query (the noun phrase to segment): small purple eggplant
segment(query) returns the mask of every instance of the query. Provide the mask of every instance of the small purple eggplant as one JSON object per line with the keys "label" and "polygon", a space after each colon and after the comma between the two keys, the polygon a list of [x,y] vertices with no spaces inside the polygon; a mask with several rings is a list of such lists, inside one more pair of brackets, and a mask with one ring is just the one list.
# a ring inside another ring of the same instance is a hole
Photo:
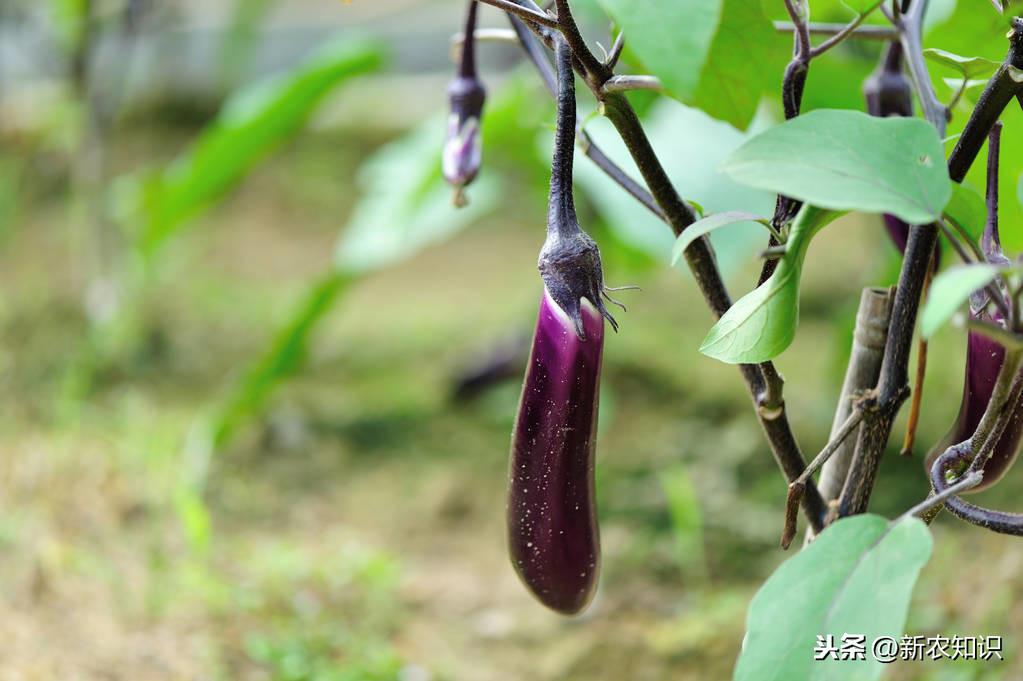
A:
{"label": "small purple eggplant", "polygon": [[[970,439],[976,430],[987,407],[1004,360],[1005,350],[998,342],[980,333],[970,332],[968,336],[967,355],[963,394],[958,416],[953,426],[943,439],[935,446],[926,458],[926,469],[930,470],[935,460],[952,445]],[[1010,468],[1016,459],[1023,436],[1023,405],[1017,405],[1009,422],[995,446],[994,452],[984,467],[982,483],[967,492],[972,493],[988,488],[1000,480]],[[971,318],[999,324],[1002,318],[996,313],[971,311]]]}
{"label": "small purple eggplant", "polygon": [[[905,117],[913,116],[912,86],[903,70],[903,49],[900,43],[896,41],[890,43],[878,66],[864,84],[863,91],[867,104],[867,111],[871,116],[882,117],[894,116]],[[904,252],[908,239],[909,225],[892,215],[885,214],[884,219],[886,228],[892,240],[900,252]]]}
{"label": "small purple eggplant", "polygon": [[445,180],[455,188],[455,202],[459,207],[466,204],[464,189],[477,177],[482,161],[481,120],[486,97],[486,91],[476,72],[475,52],[475,33],[478,2],[471,0],[468,7],[462,52],[458,72],[448,87],[450,111],[446,141],[442,153],[442,169]]}
{"label": "small purple eggplant", "polygon": [[[951,446],[969,439],[973,436],[989,403],[1005,357],[1005,348],[996,341],[982,334],[971,331],[968,336],[966,364],[963,395],[958,416],[954,425],[942,440],[931,451],[926,459],[926,469],[930,470],[935,460]],[[990,263],[1003,266],[1011,263],[1002,250],[998,226],[998,160],[1000,144],[1000,125],[996,125],[990,136],[987,198],[988,218],[980,246],[986,260]],[[1023,437],[1023,405],[1015,405],[1011,419],[996,444],[993,453],[985,465],[981,483],[967,491],[973,493],[988,488],[1000,480],[1011,467],[1017,457]],[[972,293],[970,301],[970,318],[1004,327],[1004,317],[997,309],[989,311],[991,294],[985,289]],[[1006,292],[998,291],[1008,304]]]}
{"label": "small purple eggplant", "polygon": [[545,288],[514,430],[511,453],[507,515],[509,549],[513,565],[526,586],[543,604],[563,614],[574,614],[586,607],[594,595],[599,565],[599,544],[594,487],[595,440],[605,319],[618,328],[602,302],[606,296],[599,252],[594,241],[579,227],[571,187],[576,125],[576,107],[571,52],[560,38],[555,49],[559,84],[557,122],[546,239],[538,263]]}

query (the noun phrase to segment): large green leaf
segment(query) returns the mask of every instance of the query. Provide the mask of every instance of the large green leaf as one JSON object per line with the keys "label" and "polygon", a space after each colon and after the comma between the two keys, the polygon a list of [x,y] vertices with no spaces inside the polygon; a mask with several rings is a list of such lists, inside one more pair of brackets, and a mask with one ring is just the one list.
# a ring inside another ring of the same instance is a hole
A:
{"label": "large green leaf", "polygon": [[629,36],[628,47],[652,74],[658,76],[671,95],[687,102],[695,95],[703,68],[706,63],[715,34],[723,15],[724,0],[702,0],[698,2],[678,2],[674,0],[601,0],[604,7]]}
{"label": "large green leaf", "polygon": [[709,356],[731,364],[763,362],[776,357],[790,345],[795,335],[799,314],[799,291],[801,271],[811,238],[822,228],[838,217],[839,213],[817,209],[805,204],[794,221],[786,246],[786,252],[771,277],[760,286],[735,303],[717,322],[702,343],[700,351]]}
{"label": "large green leaf", "polygon": [[321,50],[294,71],[245,89],[228,102],[216,120],[202,132],[190,149],[164,169],[129,181],[122,187],[129,219],[142,219],[141,230],[137,243],[144,254],[152,253],[170,234],[241,180],[255,164],[302,126],[315,108],[340,82],[373,69],[381,63],[381,50],[376,44],[347,41]]}
{"label": "large green leaf", "polygon": [[[712,118],[700,110],[684,106],[673,100],[661,98],[644,119],[644,126],[668,173],[677,186],[684,188],[686,200],[697,202],[708,211],[719,212],[739,210],[762,215],[773,211],[775,198],[772,194],[738,184],[717,170],[724,159],[748,137],[728,124]],[[591,163],[580,159],[576,164],[577,185],[595,205],[616,237],[631,247],[649,254],[659,262],[665,262],[672,248],[674,237],[667,226],[633,199]],[[762,227],[746,223],[710,235],[719,265],[725,276],[748,263],[750,255],[765,244]],[[605,119],[596,119],[586,128],[596,143],[634,178],[642,178],[620,137]]]}
{"label": "large green leaf", "polygon": [[951,188],[941,143],[933,127],[920,119],[872,117],[860,112],[837,110],[821,110],[811,112],[761,133],[734,152],[722,169],[739,182],[803,200],[824,208],[895,214],[909,223],[927,223],[936,220],[949,200]]}
{"label": "large green leaf", "polygon": [[931,285],[926,304],[921,315],[921,332],[924,338],[930,338],[943,324],[948,321],[973,292],[985,286],[995,278],[1001,269],[996,265],[980,263],[950,267],[937,276]]}
{"label": "large green leaf", "polygon": [[692,97],[682,99],[718,119],[726,121],[740,129],[746,129],[756,113],[761,97],[768,88],[780,91],[778,79],[784,67],[786,51],[791,48],[791,41],[775,31],[760,2],[748,0],[724,0],[722,17],[712,43],[696,89]]}
{"label": "large green leaf", "polygon": [[600,0],[608,12],[623,28],[629,39],[626,46],[647,71],[660,78],[669,94],[741,129],[745,129],[753,118],[762,95],[767,87],[775,88],[789,40],[776,33],[760,2],[745,0],[703,0],[696,2],[641,0]]}
{"label": "large green leaf", "polygon": [[[893,524],[876,515],[860,515],[840,520],[825,530],[814,543],[782,565],[761,588],[752,601],[748,613],[746,638],[734,674],[734,681],[873,681],[879,678],[885,666],[871,655],[871,646],[880,637],[902,637],[910,597],[920,571],[932,552],[932,539],[924,522],[912,517]],[[831,637],[837,647],[846,634],[865,635],[864,660],[814,659],[820,636]]]}

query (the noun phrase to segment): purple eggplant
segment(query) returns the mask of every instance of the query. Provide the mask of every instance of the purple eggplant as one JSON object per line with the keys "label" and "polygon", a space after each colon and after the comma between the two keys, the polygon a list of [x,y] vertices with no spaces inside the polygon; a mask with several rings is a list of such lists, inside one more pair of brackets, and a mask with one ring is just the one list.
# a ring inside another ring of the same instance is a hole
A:
{"label": "purple eggplant", "polygon": [[594,482],[594,451],[604,327],[603,316],[587,302],[580,309],[585,339],[579,337],[574,323],[545,289],[542,300],[513,438],[508,502],[509,540],[512,563],[525,584],[547,606],[566,615],[578,612],[590,602],[596,585],[599,556],[599,538],[595,513]]}
{"label": "purple eggplant", "polygon": [[544,290],[513,435],[507,508],[507,528],[511,561],[523,582],[543,604],[565,615],[581,611],[593,599],[599,566],[599,545],[594,488],[595,440],[605,319],[618,328],[602,302],[605,292],[600,256],[595,241],[579,227],[572,194],[572,173],[576,125],[575,91],[570,49],[558,38],[555,48],[559,86],[555,143],[546,238],[538,261]]}
{"label": "purple eggplant", "polygon": [[[967,356],[963,394],[956,422],[946,435],[931,451],[926,459],[927,470],[931,469],[935,460],[953,445],[966,441],[973,436],[989,403],[1004,360],[1005,347],[989,337],[973,331],[968,333]],[[1012,263],[1002,250],[998,221],[998,166],[1001,126],[997,123],[990,134],[987,197],[988,216],[980,247],[986,261],[999,266],[1006,266]],[[1000,480],[1011,467],[1017,457],[1023,436],[1023,405],[1016,405],[1012,412],[1012,417],[996,444],[992,454],[985,465],[982,482],[968,491],[972,493],[988,488]],[[1001,296],[1006,308],[1011,302],[1006,291],[991,287],[974,292],[970,299],[970,319],[1005,327],[1004,315],[997,309],[991,310],[991,295]]]}
{"label": "purple eggplant", "polygon": [[450,111],[446,141],[442,153],[442,169],[444,177],[455,189],[455,201],[457,205],[465,205],[464,190],[477,176],[482,162],[481,120],[486,97],[486,91],[476,72],[475,49],[475,31],[478,2],[471,0],[468,6],[461,59],[458,71],[448,88]]}
{"label": "purple eggplant", "polygon": [[[903,117],[913,117],[912,86],[903,69],[903,48],[897,40],[889,45],[876,69],[864,83],[863,91],[867,104],[867,110],[870,115],[880,117],[896,116]],[[884,219],[887,232],[900,252],[904,252],[908,239],[909,225],[894,216],[885,214]]]}
{"label": "purple eggplant", "polygon": [[[930,470],[935,460],[951,446],[971,438],[978,426],[989,402],[1004,359],[1005,348],[996,341],[980,333],[970,332],[968,336],[967,355],[963,394],[958,416],[953,426],[943,439],[932,449],[926,459],[926,469]],[[968,491],[971,493],[981,491],[998,482],[1010,468],[1017,456],[1023,436],[1023,408],[1018,404],[1013,413],[1012,418],[999,439],[991,457],[985,465],[982,483]],[[997,324],[1003,323],[1001,314],[970,310],[972,318]]]}

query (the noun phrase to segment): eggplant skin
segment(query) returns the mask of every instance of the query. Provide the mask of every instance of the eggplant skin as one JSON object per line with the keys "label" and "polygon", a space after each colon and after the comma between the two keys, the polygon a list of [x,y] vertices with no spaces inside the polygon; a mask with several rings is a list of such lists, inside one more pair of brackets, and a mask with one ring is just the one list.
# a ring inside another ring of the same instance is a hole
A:
{"label": "eggplant skin", "polygon": [[[930,470],[935,460],[951,446],[969,439],[975,431],[989,402],[1004,359],[1005,349],[999,343],[979,333],[970,332],[968,338],[966,368],[963,395],[958,416],[952,428],[926,458],[926,470]],[[1023,436],[1023,407],[1015,405],[1012,417],[995,446],[995,450],[984,468],[982,483],[966,492],[975,493],[988,488],[1000,480],[1011,467],[1017,456]]]}
{"label": "eggplant skin", "polygon": [[604,330],[604,321],[599,311],[585,300],[580,309],[585,340],[581,339],[574,324],[545,288],[514,430],[510,462],[507,520],[509,550],[513,566],[528,589],[546,606],[565,615],[578,613],[590,603],[595,591],[599,567],[599,534],[597,526],[594,481],[595,438]]}

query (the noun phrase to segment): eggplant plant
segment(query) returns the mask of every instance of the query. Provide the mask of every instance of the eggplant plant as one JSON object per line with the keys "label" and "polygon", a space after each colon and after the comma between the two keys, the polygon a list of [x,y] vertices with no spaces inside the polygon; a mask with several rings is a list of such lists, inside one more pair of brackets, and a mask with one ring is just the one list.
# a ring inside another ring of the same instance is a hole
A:
{"label": "eggplant plant", "polygon": [[[517,44],[557,102],[546,237],[540,252],[541,304],[512,438],[506,510],[510,561],[526,586],[543,604],[564,615],[583,611],[598,588],[599,536],[594,485],[596,426],[605,322],[619,329],[604,305],[607,295],[597,243],[581,229],[573,197],[573,159],[576,146],[629,196],[660,219],[676,238],[674,260],[684,260],[716,321],[699,352],[738,367],[769,448],[788,486],[781,543],[786,549],[796,533],[800,511],[810,532],[805,548],[771,577],[751,605],[745,641],[734,673],[737,679],[877,679],[884,666],[875,658],[838,666],[813,664],[814,637],[858,629],[873,636],[901,637],[914,581],[933,550],[927,525],[943,507],[972,524],[1008,534],[1023,534],[1023,517],[966,503],[960,495],[992,486],[1007,475],[1023,438],[1023,322],[1019,312],[1023,270],[1002,251],[998,198],[999,178],[1020,171],[1020,154],[999,162],[1000,119],[1005,109],[1023,101],[1023,19],[1011,16],[1018,3],[960,3],[949,22],[971,16],[983,38],[982,56],[960,56],[926,44],[928,0],[819,0],[677,2],[668,0],[556,0],[543,8],[530,0],[470,0],[454,84],[443,173],[458,190],[481,173],[476,120],[482,114],[482,90],[475,68],[477,14],[484,4],[505,15],[514,30],[489,34]],[[798,335],[800,276],[818,232],[851,211],[878,215],[903,256],[898,281],[891,293],[875,385],[839,398],[848,415],[808,463],[788,417],[782,375],[774,363]],[[892,521],[870,514],[870,502],[895,420],[912,392],[917,413],[925,363],[911,389],[908,370],[919,316],[922,342],[949,319],[964,319],[968,338],[961,412],[926,460],[932,492]],[[653,91],[745,130],[757,115],[776,120],[758,128],[720,167],[733,181],[776,195],[774,214],[761,216],[737,209],[707,214],[670,178],[630,92]],[[879,67],[862,82],[867,112],[820,104],[815,93],[816,63],[853,45],[880,53]],[[739,222],[759,224],[765,229],[762,274],[750,292],[733,302],[713,252],[721,229]],[[619,136],[628,159],[603,152],[576,117],[577,79]],[[987,200],[977,217],[962,209],[968,174],[988,139]],[[847,440],[852,453],[844,479],[824,497],[813,476]],[[961,71],[946,98],[928,60]],[[614,28],[612,35],[591,35],[599,26],[580,19],[603,11]],[[793,45],[788,61],[777,48],[788,39]],[[978,73],[991,76],[975,99]],[[938,273],[944,257],[963,261]],[[1019,205],[1001,214],[1019,218]],[[954,314],[969,302],[968,316]]]}

